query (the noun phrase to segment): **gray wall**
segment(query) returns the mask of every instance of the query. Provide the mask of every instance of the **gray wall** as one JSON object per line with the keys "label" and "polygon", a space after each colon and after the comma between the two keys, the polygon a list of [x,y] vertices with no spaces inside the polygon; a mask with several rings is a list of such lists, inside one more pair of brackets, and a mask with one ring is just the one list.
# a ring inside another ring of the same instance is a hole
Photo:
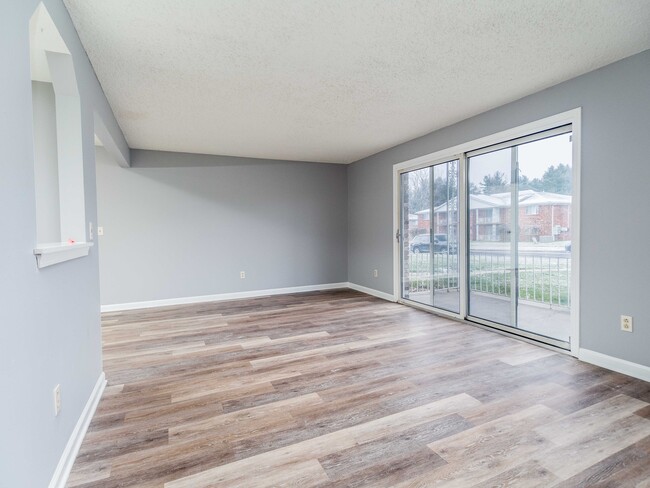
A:
{"label": "gray wall", "polygon": [[[650,309],[647,305],[650,267],[647,263],[650,230],[647,213],[650,203],[650,50],[530,96],[374,155],[351,165],[348,174],[349,214],[348,281],[393,294],[392,258],[393,230],[392,217],[392,168],[394,164],[578,107],[582,107],[581,212],[581,347],[645,365],[650,366]],[[619,314],[628,314],[634,317],[634,334],[620,332]],[[372,278],[372,271],[379,268],[379,279]]]}
{"label": "gray wall", "polygon": [[[347,170],[345,165],[290,162],[132,150],[132,169],[121,168],[100,148],[97,161],[99,225],[104,227],[104,234],[100,239],[101,304],[112,304],[330,283],[347,282]],[[246,271],[246,279],[240,279],[239,272]]]}
{"label": "gray wall", "polygon": [[[0,487],[45,487],[49,482],[63,450],[101,372],[101,348],[99,318],[99,286],[97,251],[92,249],[89,256],[38,270],[33,252],[36,241],[36,224],[31,84],[29,58],[29,20],[38,3],[34,0],[3,1],[0,19],[0,106],[0,163],[3,171],[0,180],[0,257],[0,382],[3,400],[0,404],[2,435],[0,439]],[[85,202],[87,221],[96,221],[95,171],[93,141],[93,111],[101,115],[119,147],[126,151],[126,145],[62,2],[58,0],[45,0],[45,4],[74,58],[82,102]],[[62,410],[56,418],[53,411],[53,389],[57,383],[62,386]]]}

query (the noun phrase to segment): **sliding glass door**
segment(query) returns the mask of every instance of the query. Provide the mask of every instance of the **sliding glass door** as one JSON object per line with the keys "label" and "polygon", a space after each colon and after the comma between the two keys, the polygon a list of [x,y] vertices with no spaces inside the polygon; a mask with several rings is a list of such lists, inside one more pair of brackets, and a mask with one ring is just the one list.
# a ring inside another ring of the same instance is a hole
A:
{"label": "sliding glass door", "polygon": [[573,155],[571,124],[464,153],[456,159],[400,172],[399,254],[402,299],[472,321],[507,330],[560,347],[569,348],[571,320],[572,182]]}
{"label": "sliding glass door", "polygon": [[570,297],[571,243],[570,222],[572,193],[571,166],[572,148],[570,126],[467,154],[469,215],[468,266],[468,317],[493,324],[511,327],[530,334],[543,337],[545,341],[563,347],[568,347],[570,331]]}
{"label": "sliding glass door", "polygon": [[403,173],[401,177],[401,204],[400,223],[401,244],[400,248],[402,277],[401,283],[402,298],[418,303],[457,313],[460,307],[458,246],[459,240],[459,211],[458,207],[459,181],[459,160],[453,160]]}

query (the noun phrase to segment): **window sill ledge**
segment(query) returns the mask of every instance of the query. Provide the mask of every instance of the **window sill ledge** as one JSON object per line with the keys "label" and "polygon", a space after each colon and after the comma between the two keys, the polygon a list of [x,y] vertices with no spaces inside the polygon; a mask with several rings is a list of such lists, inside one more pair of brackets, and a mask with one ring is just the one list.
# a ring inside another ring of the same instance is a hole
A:
{"label": "window sill ledge", "polygon": [[52,265],[70,260],[88,255],[90,247],[94,246],[92,242],[78,242],[71,244],[59,242],[58,243],[38,244],[34,251],[37,261],[37,265],[39,269]]}

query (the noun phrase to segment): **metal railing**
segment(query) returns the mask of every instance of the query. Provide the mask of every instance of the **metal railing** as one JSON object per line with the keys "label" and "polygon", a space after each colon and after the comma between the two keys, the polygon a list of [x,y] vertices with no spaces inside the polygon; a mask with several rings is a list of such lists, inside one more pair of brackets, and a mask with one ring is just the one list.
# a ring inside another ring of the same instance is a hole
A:
{"label": "metal railing", "polygon": [[[520,254],[518,261],[518,283],[520,300],[544,304],[552,308],[568,309],[571,303],[570,290],[571,258],[569,253],[540,252],[540,253],[527,252]],[[454,254],[440,253],[408,253],[405,257],[405,283],[409,293],[428,292],[432,287],[436,290],[457,291],[459,284],[458,256]],[[511,296],[512,270],[510,255],[504,252],[472,251],[469,257],[469,285],[471,291],[507,297]]]}

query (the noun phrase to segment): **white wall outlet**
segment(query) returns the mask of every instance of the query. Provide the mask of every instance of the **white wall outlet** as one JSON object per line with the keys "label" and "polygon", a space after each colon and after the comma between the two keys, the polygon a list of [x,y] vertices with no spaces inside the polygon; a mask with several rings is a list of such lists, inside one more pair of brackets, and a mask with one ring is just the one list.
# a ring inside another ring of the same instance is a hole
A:
{"label": "white wall outlet", "polygon": [[376,278],[378,277],[378,271],[379,270],[375,269],[373,271],[373,277]]}
{"label": "white wall outlet", "polygon": [[631,332],[633,331],[633,320],[632,316],[621,315],[620,318],[620,327],[622,331]]}
{"label": "white wall outlet", "polygon": [[102,236],[104,235],[104,231],[102,226],[98,226],[97,229],[97,234],[98,236]]}
{"label": "white wall outlet", "polygon": [[244,279],[246,278],[246,274],[245,271],[240,271],[240,279]]}
{"label": "white wall outlet", "polygon": [[94,232],[93,223],[91,222],[89,222],[89,240],[92,241],[93,241],[94,237]]}
{"label": "white wall outlet", "polygon": [[60,385],[56,385],[53,392],[54,400],[54,410],[55,416],[59,416],[58,415],[61,409],[61,389]]}

